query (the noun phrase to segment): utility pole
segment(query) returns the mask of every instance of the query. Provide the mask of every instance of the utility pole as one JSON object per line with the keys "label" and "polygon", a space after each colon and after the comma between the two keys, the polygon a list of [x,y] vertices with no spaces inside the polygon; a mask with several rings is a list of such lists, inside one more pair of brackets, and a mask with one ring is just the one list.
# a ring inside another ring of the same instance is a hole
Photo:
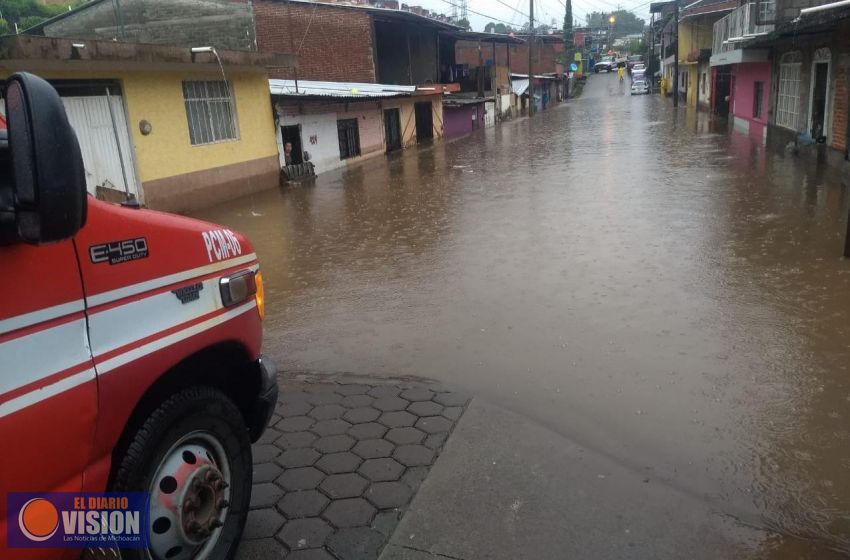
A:
{"label": "utility pole", "polygon": [[528,88],[529,96],[529,108],[528,112],[529,116],[533,116],[534,110],[533,73],[532,58],[532,52],[534,41],[534,0],[529,0],[529,25],[528,48],[528,74],[529,84]]}
{"label": "utility pole", "polygon": [[480,99],[484,97],[484,70],[483,53],[482,49],[481,40],[478,40],[478,58],[477,81],[477,95]]}
{"label": "utility pole", "polygon": [[655,80],[655,76],[653,68],[654,54],[654,27],[655,15],[653,12],[651,19],[649,34],[649,39],[647,63],[647,72],[649,76],[649,81],[650,93],[653,93],[653,88]]}
{"label": "utility pole", "polygon": [[679,101],[679,66],[678,57],[679,47],[678,42],[679,34],[678,36],[679,14],[679,4],[678,0],[674,0],[674,38],[673,43],[674,47],[674,74],[673,97],[674,95],[673,104],[674,107],[678,107]]}

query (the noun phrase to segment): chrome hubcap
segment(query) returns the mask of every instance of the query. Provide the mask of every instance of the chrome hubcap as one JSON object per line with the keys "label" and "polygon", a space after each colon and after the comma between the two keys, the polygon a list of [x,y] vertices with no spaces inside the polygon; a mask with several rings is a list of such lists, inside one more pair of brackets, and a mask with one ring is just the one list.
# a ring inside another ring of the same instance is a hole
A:
{"label": "chrome hubcap", "polygon": [[218,539],[228,512],[230,493],[230,470],[223,447],[213,435],[203,432],[195,432],[184,437],[168,451],[161,462],[151,483],[150,555],[157,560],[200,560],[208,556]]}

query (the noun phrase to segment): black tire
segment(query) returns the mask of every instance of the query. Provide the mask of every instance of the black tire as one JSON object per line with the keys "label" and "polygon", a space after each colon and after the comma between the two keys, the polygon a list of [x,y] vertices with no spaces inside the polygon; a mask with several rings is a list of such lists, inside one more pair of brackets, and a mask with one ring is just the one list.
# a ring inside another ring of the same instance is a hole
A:
{"label": "black tire", "polygon": [[[230,560],[235,554],[246,521],[251,494],[252,474],[252,457],[249,436],[243,417],[233,402],[221,392],[210,387],[201,386],[185,389],[173,395],[156,408],[132,437],[124,454],[116,463],[117,467],[110,491],[148,491],[154,474],[168,450],[185,435],[198,431],[212,434],[222,445],[231,470],[230,503],[226,519],[215,547],[210,551],[209,560]],[[147,550],[123,549],[121,553],[122,560],[148,560],[156,557]]]}

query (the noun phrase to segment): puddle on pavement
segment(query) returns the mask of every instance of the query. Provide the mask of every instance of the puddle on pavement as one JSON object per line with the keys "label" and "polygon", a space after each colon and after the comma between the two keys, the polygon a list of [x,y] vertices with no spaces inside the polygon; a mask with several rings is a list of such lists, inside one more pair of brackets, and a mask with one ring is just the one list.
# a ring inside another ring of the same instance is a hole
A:
{"label": "puddle on pavement", "polygon": [[848,195],[837,175],[781,153],[771,153],[744,136],[726,134],[719,126],[683,108],[677,113],[656,96],[609,98],[603,78],[593,77],[581,100],[550,111],[543,118],[513,122],[466,138],[323,174],[314,182],[262,193],[198,214],[248,234],[260,257],[267,285],[266,349],[284,369],[433,377],[499,401],[585,445],[709,503],[714,510],[750,526],[774,531],[752,547],[752,558],[828,558],[850,550],[850,335],[850,262],[841,258]]}

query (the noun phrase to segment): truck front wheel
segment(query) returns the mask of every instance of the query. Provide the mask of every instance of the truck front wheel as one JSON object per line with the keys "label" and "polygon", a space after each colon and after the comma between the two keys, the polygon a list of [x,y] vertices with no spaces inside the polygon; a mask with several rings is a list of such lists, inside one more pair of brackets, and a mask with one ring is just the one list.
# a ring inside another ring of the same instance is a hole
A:
{"label": "truck front wheel", "polygon": [[191,387],[173,395],[155,409],[135,434],[119,462],[111,491],[149,491],[151,500],[150,545],[147,550],[122,550],[122,558],[136,560],[228,560],[234,556],[245,523],[249,505],[252,476],[252,458],[248,432],[241,414],[233,402],[218,390],[208,387]]}

